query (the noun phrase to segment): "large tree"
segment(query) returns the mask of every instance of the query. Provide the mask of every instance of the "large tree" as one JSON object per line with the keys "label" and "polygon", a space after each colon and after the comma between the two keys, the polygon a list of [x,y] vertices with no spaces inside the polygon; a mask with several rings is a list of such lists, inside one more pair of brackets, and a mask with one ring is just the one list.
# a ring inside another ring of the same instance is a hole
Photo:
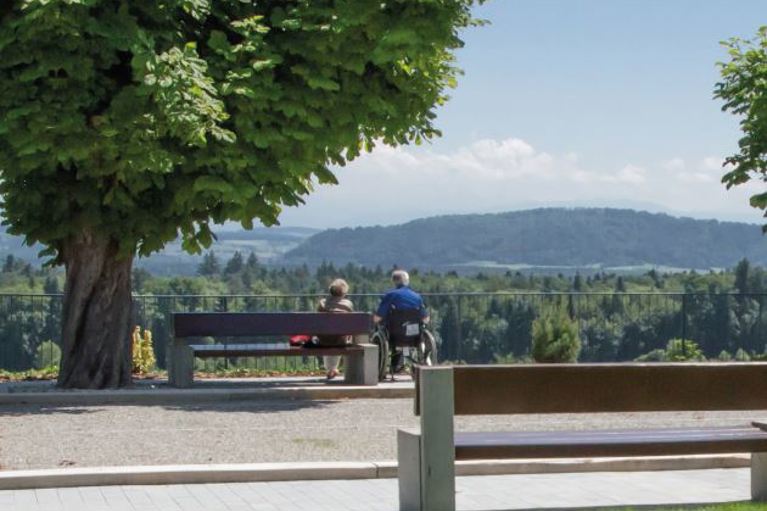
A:
{"label": "large tree", "polygon": [[456,82],[453,51],[462,45],[458,31],[472,23],[469,0],[6,0],[0,3],[0,188],[4,219],[11,232],[43,244],[52,261],[66,267],[60,386],[94,388],[122,386],[130,382],[129,338],[131,299],[131,268],[134,257],[147,255],[180,236],[185,249],[197,254],[212,241],[211,224],[233,219],[250,229],[254,222],[275,225],[283,207],[299,204],[315,183],[335,183],[329,166],[345,164],[376,143],[396,145],[435,137],[434,109],[446,100],[445,90]]}
{"label": "large tree", "polygon": [[[728,188],[754,180],[761,181],[765,186],[750,197],[750,205],[764,211],[767,218],[767,25],[760,28],[757,36],[750,40],[734,38],[722,43],[727,48],[730,60],[719,64],[722,81],[716,84],[715,96],[724,101],[723,110],[731,112],[740,117],[740,125],[743,135],[739,142],[739,151],[724,161],[730,168],[722,179]],[[767,233],[767,223],[762,228]]]}

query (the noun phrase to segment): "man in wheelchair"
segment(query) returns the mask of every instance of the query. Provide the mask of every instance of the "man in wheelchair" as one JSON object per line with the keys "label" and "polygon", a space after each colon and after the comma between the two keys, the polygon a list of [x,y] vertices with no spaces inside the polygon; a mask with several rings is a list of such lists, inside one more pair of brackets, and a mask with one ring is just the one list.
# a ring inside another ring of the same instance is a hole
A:
{"label": "man in wheelchair", "polygon": [[[425,327],[429,320],[429,313],[420,294],[409,288],[409,274],[403,270],[395,270],[392,274],[392,281],[395,287],[383,296],[374,317],[377,328],[372,341],[379,345],[381,359],[379,366],[381,379],[385,377],[387,364],[392,375],[403,370],[405,363],[404,348],[416,353],[407,358],[414,364],[432,364],[436,359],[436,344],[432,335]],[[390,352],[391,358],[387,360]]]}

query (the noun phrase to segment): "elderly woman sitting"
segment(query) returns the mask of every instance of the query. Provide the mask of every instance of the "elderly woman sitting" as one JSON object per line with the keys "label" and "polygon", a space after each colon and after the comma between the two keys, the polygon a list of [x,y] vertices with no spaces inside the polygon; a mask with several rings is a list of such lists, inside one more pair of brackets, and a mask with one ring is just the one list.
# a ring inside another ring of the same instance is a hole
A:
{"label": "elderly woman sitting", "polygon": [[[346,297],[350,287],[344,279],[336,279],[329,285],[329,296],[321,299],[318,304],[317,312],[344,313],[353,312],[354,308],[353,303]],[[320,346],[336,346],[349,344],[351,341],[351,336],[321,336],[317,338]],[[340,360],[340,356],[324,356],[324,365],[327,371],[327,379],[332,381],[338,374],[338,367]]]}

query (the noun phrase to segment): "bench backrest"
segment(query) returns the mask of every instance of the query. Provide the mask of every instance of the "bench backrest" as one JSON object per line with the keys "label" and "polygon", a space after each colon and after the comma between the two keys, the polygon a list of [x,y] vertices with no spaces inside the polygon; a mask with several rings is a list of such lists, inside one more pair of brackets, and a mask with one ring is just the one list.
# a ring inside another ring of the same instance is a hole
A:
{"label": "bench backrest", "polygon": [[310,312],[287,313],[280,312],[276,313],[173,313],[174,336],[178,338],[212,336],[240,337],[282,335],[299,335],[303,334],[320,335],[357,335],[370,333],[372,318],[369,313],[345,313],[341,314]]}
{"label": "bench backrest", "polygon": [[[452,370],[454,415],[549,413],[579,413],[669,411],[750,410],[767,410],[767,363],[751,363],[560,364],[465,366],[423,368],[418,372]],[[420,411],[421,391],[416,391],[416,415]]]}

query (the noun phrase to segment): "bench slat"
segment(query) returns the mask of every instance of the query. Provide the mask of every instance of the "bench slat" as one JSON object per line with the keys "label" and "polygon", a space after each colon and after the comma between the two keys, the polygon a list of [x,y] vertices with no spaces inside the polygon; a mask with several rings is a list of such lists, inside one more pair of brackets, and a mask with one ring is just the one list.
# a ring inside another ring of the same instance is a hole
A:
{"label": "bench slat", "polygon": [[269,356],[310,356],[343,355],[352,352],[357,352],[362,350],[361,346],[351,345],[344,347],[332,347],[304,348],[297,346],[290,346],[283,344],[260,344],[256,345],[242,344],[234,344],[230,345],[189,345],[194,351],[196,357],[202,358],[217,357],[223,357],[250,356],[254,357]]}
{"label": "bench slat", "polygon": [[754,427],[745,426],[725,428],[673,428],[637,430],[605,430],[538,432],[503,432],[457,433],[455,437],[456,459],[547,458],[634,456],[711,454],[749,452],[767,452],[767,433]]}
{"label": "bench slat", "polygon": [[357,335],[370,333],[372,317],[369,313],[340,313],[336,314],[324,313],[301,312],[298,313],[173,313],[174,336],[178,338],[212,336],[232,337],[245,336],[290,335]]}
{"label": "bench slat", "polygon": [[658,364],[593,364],[466,366],[454,366],[455,415],[534,413],[584,413],[609,412],[741,410],[767,410],[767,363],[731,363],[675,364],[662,363]]}

